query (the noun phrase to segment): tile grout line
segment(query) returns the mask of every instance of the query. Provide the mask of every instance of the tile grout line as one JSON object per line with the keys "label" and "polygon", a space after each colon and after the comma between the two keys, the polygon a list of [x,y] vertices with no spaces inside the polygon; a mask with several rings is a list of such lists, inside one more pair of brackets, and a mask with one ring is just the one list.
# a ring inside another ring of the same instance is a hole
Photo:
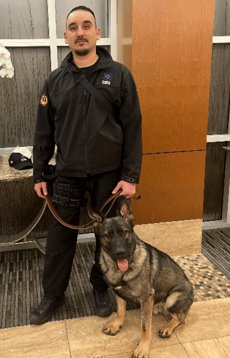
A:
{"label": "tile grout line", "polygon": [[72,358],[71,352],[69,339],[68,335],[67,322],[66,320],[65,323],[65,327],[67,339],[69,350],[70,358]]}
{"label": "tile grout line", "polygon": [[[177,338],[179,343],[182,347],[185,353],[188,357],[189,358],[194,358],[190,356],[188,352],[187,352],[185,347],[184,346],[184,345],[181,341],[178,334],[176,334],[178,333],[174,331],[174,333],[176,337]],[[200,356],[195,347],[194,346],[195,351],[196,349],[197,355],[199,358]],[[189,343],[192,344],[193,344],[192,340],[191,342],[186,342],[185,344]],[[185,322],[184,326],[186,324]]]}
{"label": "tile grout line", "polygon": [[200,355],[195,346],[194,343],[198,342],[202,342],[209,341],[217,339],[217,340],[221,338],[230,337],[228,334],[223,336],[210,338],[201,339],[192,341],[184,342],[185,343],[181,342],[181,341],[179,337],[175,331],[174,332],[174,333],[176,336],[179,342],[179,343],[183,348],[188,357],[189,358],[194,358],[188,354],[190,353],[187,353],[186,349],[184,345],[187,344],[192,344],[194,349],[195,349],[196,352],[198,357],[200,357]]}
{"label": "tile grout line", "polygon": [[[197,357],[200,357],[200,355],[196,348],[193,344],[193,342],[187,342],[193,345],[193,347],[195,350],[197,354]],[[194,358],[191,356],[190,355],[189,353],[187,353],[186,349],[183,345],[182,343],[182,346],[185,352],[189,358]]]}

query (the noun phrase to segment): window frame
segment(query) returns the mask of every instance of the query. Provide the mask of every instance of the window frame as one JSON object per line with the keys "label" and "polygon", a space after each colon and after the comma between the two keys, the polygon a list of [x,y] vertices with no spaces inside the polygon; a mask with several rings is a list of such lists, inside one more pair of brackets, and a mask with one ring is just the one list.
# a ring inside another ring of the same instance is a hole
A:
{"label": "window frame", "polygon": [[[57,38],[57,34],[56,27],[57,27],[56,20],[55,0],[47,0],[48,13],[48,17],[49,39],[0,39],[0,43],[1,43],[6,47],[17,47],[21,48],[30,47],[49,47],[50,49],[51,71],[55,70],[58,66],[58,47],[69,47],[65,43],[64,38]],[[112,58],[116,61],[117,59],[117,0],[104,0],[107,1],[108,13],[108,20],[109,38],[101,38],[97,43],[98,46],[109,46]]]}

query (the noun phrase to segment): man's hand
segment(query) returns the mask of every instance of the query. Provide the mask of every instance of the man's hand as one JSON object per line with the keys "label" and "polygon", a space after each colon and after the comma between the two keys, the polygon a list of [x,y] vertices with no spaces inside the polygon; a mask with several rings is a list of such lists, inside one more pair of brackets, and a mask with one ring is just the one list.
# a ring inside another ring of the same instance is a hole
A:
{"label": "man's hand", "polygon": [[123,195],[127,197],[128,198],[132,197],[136,192],[136,184],[131,183],[121,180],[123,181],[118,182],[117,186],[116,186],[112,192],[112,194],[114,194],[120,189],[122,189],[122,191],[120,195]]}
{"label": "man's hand", "polygon": [[39,197],[43,198],[44,200],[44,195],[47,195],[48,193],[47,188],[47,184],[46,182],[42,182],[40,183],[36,183],[34,187],[34,189]]}

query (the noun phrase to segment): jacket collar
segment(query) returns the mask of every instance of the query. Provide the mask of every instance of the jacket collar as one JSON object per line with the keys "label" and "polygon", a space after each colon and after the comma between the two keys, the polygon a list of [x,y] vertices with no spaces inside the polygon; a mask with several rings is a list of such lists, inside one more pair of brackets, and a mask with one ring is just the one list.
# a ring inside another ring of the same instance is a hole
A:
{"label": "jacket collar", "polygon": [[[112,59],[112,58],[108,51],[103,48],[97,46],[96,49],[97,55],[98,53],[99,58],[97,62],[97,69],[101,69],[107,66],[111,63]],[[59,67],[63,68],[76,71],[77,68],[74,63],[73,58],[72,52],[69,52],[61,64],[61,66]]]}

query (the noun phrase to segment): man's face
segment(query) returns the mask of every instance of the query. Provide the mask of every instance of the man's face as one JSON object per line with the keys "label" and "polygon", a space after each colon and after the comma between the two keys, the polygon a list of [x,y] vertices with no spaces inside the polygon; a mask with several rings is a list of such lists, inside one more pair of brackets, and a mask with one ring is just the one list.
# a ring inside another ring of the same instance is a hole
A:
{"label": "man's face", "polygon": [[69,16],[67,20],[67,28],[64,34],[65,39],[65,43],[68,44],[72,52],[73,52],[79,56],[84,56],[88,54],[92,51],[95,51],[96,47],[96,43],[100,38],[101,32],[99,28],[96,28],[95,20],[93,16],[90,12],[82,10],[73,11]]}

